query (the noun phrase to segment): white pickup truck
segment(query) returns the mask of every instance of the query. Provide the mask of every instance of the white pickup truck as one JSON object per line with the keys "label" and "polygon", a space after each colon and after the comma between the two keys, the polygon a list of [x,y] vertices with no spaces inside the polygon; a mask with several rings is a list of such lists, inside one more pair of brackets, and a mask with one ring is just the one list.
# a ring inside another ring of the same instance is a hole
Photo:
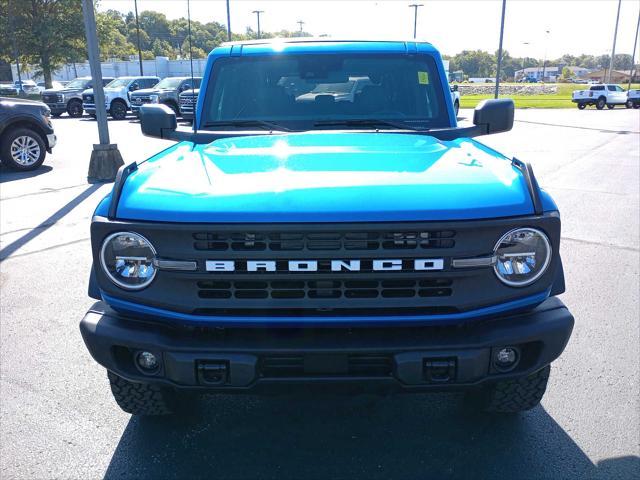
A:
{"label": "white pickup truck", "polygon": [[458,89],[458,85],[452,85],[454,86],[450,86],[451,95],[453,104],[454,104],[454,110],[456,117],[457,117],[459,113],[460,103],[460,93]]}
{"label": "white pickup truck", "polygon": [[572,102],[576,103],[579,109],[583,109],[590,105],[595,105],[598,110],[602,110],[606,105],[609,109],[613,109],[617,105],[625,105],[627,102],[627,92],[623,90],[620,86],[612,84],[599,84],[591,86],[588,90],[577,90],[572,93]]}
{"label": "white pickup truck", "polygon": [[640,108],[640,89],[632,89],[627,92],[627,98],[626,107],[629,108]]}

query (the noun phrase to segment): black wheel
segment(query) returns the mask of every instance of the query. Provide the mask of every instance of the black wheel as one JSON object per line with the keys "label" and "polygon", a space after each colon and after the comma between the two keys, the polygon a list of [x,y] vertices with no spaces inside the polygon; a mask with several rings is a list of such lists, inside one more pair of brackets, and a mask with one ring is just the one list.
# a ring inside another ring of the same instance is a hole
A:
{"label": "black wheel", "polygon": [[143,415],[150,416],[167,415],[175,412],[176,402],[175,392],[155,385],[131,382],[122,378],[111,372],[108,372],[108,377],[112,393],[116,402],[123,411],[135,415]]}
{"label": "black wheel", "polygon": [[68,103],[67,108],[67,112],[70,117],[74,118],[78,118],[82,116],[83,115],[83,111],[82,102],[81,102],[77,100],[73,100]]}
{"label": "black wheel", "polygon": [[578,103],[577,106],[578,109],[583,110],[586,108],[586,104],[584,103]]}
{"label": "black wheel", "polygon": [[625,107],[628,109],[635,107],[634,106],[632,101],[631,100],[627,100],[625,104]]}
{"label": "black wheel", "polygon": [[634,103],[633,106],[634,109],[636,109],[640,108],[640,103]]}
{"label": "black wheel", "polygon": [[164,104],[168,106],[168,107],[172,109],[176,116],[177,118],[180,114],[178,106],[173,103],[169,102]]}
{"label": "black wheel", "polygon": [[604,97],[600,97],[597,101],[596,103],[596,107],[598,110],[602,110],[604,108],[606,104],[606,100]]}
{"label": "black wheel", "polygon": [[542,369],[526,377],[513,380],[498,382],[488,387],[486,387],[480,392],[475,392],[470,394],[470,399],[475,407],[483,410],[487,412],[504,413],[515,413],[528,410],[533,408],[539,404],[545,393],[550,371],[550,364]]}
{"label": "black wheel", "polygon": [[460,109],[459,102],[456,100],[454,104],[454,108],[455,116],[457,117],[459,113],[459,107]]}
{"label": "black wheel", "polygon": [[610,109],[614,109],[615,105],[613,104],[607,104],[607,108]]}
{"label": "black wheel", "polygon": [[51,113],[52,117],[55,118],[59,118],[62,114],[62,112],[57,112],[55,113]]}
{"label": "black wheel", "polygon": [[46,149],[44,140],[38,132],[28,128],[17,128],[9,132],[3,136],[2,143],[0,147],[0,158],[5,165],[16,170],[24,171],[28,171],[36,169],[43,163],[46,153]]}
{"label": "black wheel", "polygon": [[97,117],[97,115],[95,114],[89,114],[90,117],[95,120]]}
{"label": "black wheel", "polygon": [[124,102],[119,100],[116,100],[112,102],[110,109],[110,114],[113,119],[118,120],[122,120],[126,118],[127,110],[127,106]]}

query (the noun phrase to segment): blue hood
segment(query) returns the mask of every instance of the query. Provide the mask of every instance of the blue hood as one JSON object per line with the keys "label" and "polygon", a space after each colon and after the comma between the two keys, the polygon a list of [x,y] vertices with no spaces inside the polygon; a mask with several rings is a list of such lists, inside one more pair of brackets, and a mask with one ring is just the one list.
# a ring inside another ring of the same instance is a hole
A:
{"label": "blue hood", "polygon": [[[280,135],[263,135],[221,139],[206,145],[196,145],[186,142],[178,143],[141,164],[128,178],[123,188],[117,211],[117,218],[131,220],[181,222],[315,222],[451,220],[504,217],[533,214],[533,205],[523,177],[507,158],[473,140],[466,139],[444,142],[428,136],[390,133],[308,132]],[[105,199],[97,213],[103,214],[109,200]]]}

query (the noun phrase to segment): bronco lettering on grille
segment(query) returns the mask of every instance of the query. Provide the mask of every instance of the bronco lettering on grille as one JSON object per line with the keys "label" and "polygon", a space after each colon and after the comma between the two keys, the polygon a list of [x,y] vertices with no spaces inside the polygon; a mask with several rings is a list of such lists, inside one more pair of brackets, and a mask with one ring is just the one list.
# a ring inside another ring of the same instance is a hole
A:
{"label": "bronco lettering on grille", "polygon": [[[278,264],[283,264],[274,260],[246,260],[240,261],[218,260],[206,260],[206,271],[213,272],[234,272],[238,271],[255,272],[263,271],[268,272],[284,271],[289,272],[322,272],[361,271],[362,261],[358,259],[339,259],[330,261],[307,260],[293,260],[285,261],[283,267],[278,268]],[[410,266],[401,259],[375,259],[368,261],[370,265],[369,271],[426,271],[443,270],[445,261],[441,258],[433,259],[415,259],[410,261]]]}

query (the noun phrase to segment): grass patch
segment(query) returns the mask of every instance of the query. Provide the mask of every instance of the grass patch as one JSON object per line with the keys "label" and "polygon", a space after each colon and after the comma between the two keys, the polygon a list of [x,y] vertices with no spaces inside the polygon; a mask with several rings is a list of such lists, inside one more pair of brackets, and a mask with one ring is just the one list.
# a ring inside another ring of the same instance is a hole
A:
{"label": "grass patch", "polygon": [[[574,90],[586,89],[590,85],[574,84],[558,84],[556,94],[526,95],[500,95],[500,98],[513,98],[516,108],[576,108],[575,104],[571,102],[571,97]],[[493,98],[493,95],[483,94],[485,95],[462,95],[460,99],[460,108],[474,108],[481,100]],[[640,84],[631,84],[631,89],[640,89]],[[626,89],[626,83],[622,87]]]}

